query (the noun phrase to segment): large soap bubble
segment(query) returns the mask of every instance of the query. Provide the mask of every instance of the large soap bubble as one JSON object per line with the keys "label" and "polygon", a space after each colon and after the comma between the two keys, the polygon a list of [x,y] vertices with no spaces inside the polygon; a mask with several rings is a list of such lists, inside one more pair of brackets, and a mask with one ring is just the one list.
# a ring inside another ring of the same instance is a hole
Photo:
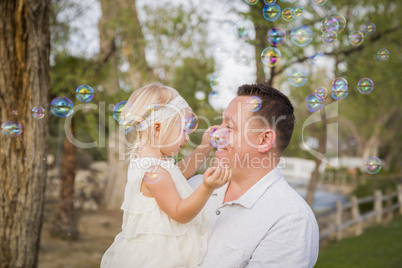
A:
{"label": "large soap bubble", "polygon": [[269,48],[265,48],[261,54],[261,59],[264,65],[271,67],[273,67],[277,65],[281,59],[281,55],[280,51],[276,48],[272,47],[267,47]]}
{"label": "large soap bubble", "polygon": [[65,117],[69,116],[73,113],[74,109],[74,105],[73,104],[69,98],[62,96],[64,97],[56,97],[51,103],[51,111],[55,116],[60,117]]}
{"label": "large soap bubble", "polygon": [[313,38],[313,34],[310,28],[304,25],[302,25],[294,28],[290,34],[292,42],[296,45],[300,47],[305,47],[310,44]]}

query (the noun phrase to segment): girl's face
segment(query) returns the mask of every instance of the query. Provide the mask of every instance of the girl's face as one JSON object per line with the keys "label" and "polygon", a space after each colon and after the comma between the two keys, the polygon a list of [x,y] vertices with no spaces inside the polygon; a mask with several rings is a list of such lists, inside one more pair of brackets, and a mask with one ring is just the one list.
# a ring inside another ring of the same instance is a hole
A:
{"label": "girl's face", "polygon": [[161,145],[161,149],[160,149],[163,154],[169,156],[177,156],[179,152],[179,151],[185,144],[189,139],[188,133],[186,127],[186,122],[180,118],[180,119],[175,122],[169,130],[169,133],[166,138],[162,143]]}

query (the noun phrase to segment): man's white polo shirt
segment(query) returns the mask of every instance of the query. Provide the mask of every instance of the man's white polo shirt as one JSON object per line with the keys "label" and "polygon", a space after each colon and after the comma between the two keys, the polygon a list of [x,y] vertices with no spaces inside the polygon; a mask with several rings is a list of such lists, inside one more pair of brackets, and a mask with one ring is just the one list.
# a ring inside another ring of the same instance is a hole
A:
{"label": "man's white polo shirt", "polygon": [[[303,198],[284,180],[281,168],[277,167],[267,174],[238,199],[223,204],[224,197],[228,184],[214,191],[205,207],[212,219],[212,234],[209,240],[207,253],[200,267],[205,268],[226,268],[246,267],[251,268],[258,267],[265,268],[272,267],[276,268],[283,267],[289,268],[304,267],[314,267],[318,256],[319,237],[318,226],[314,214]],[[190,185],[195,188],[202,183],[202,175],[198,175],[189,179]]]}

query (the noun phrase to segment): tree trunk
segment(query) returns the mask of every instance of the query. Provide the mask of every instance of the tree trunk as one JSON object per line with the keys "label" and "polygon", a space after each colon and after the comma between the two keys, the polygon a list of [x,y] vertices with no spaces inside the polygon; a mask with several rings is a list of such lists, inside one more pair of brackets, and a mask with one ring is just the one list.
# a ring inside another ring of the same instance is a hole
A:
{"label": "tree trunk", "polygon": [[[313,208],[314,199],[314,195],[320,174],[319,169],[323,159],[316,157],[316,165],[311,177],[309,184],[306,198],[306,202],[310,205],[311,208]],[[320,130],[319,143],[319,147],[318,149],[319,151],[323,156],[326,152],[327,132],[327,121],[326,117],[325,106],[320,110],[321,120],[322,124],[323,124],[321,132]]]}
{"label": "tree trunk", "polygon": [[[39,104],[48,112],[50,34],[49,29],[49,16],[50,0],[21,0],[17,1],[3,0],[0,4],[0,114],[1,123],[8,121],[16,121],[23,126],[23,133],[16,137],[10,137],[0,134],[0,231],[0,267],[37,267],[41,227],[45,194],[46,176],[46,163],[42,160],[47,154],[47,121],[48,113],[41,119],[32,118],[31,109]],[[11,117],[11,110],[18,110],[18,116]]]}
{"label": "tree trunk", "polygon": [[[53,227],[51,231],[52,236],[56,236],[70,240],[76,240],[79,234],[77,226],[77,220],[73,202],[74,196],[74,187],[76,164],[76,149],[75,145],[71,143],[67,137],[64,139],[63,150],[63,154],[61,164],[61,174],[60,197],[59,205],[55,219],[53,222]],[[74,119],[72,119],[71,128],[72,133],[74,133]]]}
{"label": "tree trunk", "polygon": [[106,184],[104,196],[102,200],[103,206],[106,209],[112,210],[113,209],[119,209],[122,204],[124,197],[124,191],[127,181],[127,174],[129,161],[124,160],[129,156],[125,156],[126,149],[125,144],[126,139],[123,132],[119,130],[110,133],[108,148],[108,156],[109,170],[107,176],[108,180]]}
{"label": "tree trunk", "polygon": [[[142,33],[140,23],[138,17],[135,0],[124,0],[111,3],[111,1],[101,0],[102,14],[99,25],[101,54],[99,58],[103,59],[113,45],[123,55],[129,64],[130,85],[133,90],[137,89],[150,79],[153,75],[152,69],[148,65],[145,56],[145,39]],[[125,187],[127,179],[128,162],[123,154],[126,152],[125,145],[126,138],[117,126],[117,131],[113,130],[116,128],[110,128],[108,151],[108,162],[109,168],[108,179],[102,203],[104,208],[109,209],[119,209],[123,201]],[[115,81],[111,87],[104,89],[110,94],[114,94],[118,92],[119,88],[116,90],[119,72],[118,59],[118,52],[114,55],[116,62],[112,64],[112,76],[109,81]],[[117,35],[121,41],[120,47],[115,41]]]}

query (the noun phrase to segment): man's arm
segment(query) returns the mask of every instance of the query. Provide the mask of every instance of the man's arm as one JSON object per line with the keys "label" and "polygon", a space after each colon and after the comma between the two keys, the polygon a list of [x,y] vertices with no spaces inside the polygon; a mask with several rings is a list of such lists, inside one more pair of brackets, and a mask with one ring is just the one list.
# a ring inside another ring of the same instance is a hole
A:
{"label": "man's arm", "polygon": [[317,222],[313,215],[305,212],[297,212],[282,218],[266,235],[254,251],[250,260],[246,267],[249,268],[287,267],[298,268],[309,268],[314,266],[317,260],[318,256],[319,236]]}

